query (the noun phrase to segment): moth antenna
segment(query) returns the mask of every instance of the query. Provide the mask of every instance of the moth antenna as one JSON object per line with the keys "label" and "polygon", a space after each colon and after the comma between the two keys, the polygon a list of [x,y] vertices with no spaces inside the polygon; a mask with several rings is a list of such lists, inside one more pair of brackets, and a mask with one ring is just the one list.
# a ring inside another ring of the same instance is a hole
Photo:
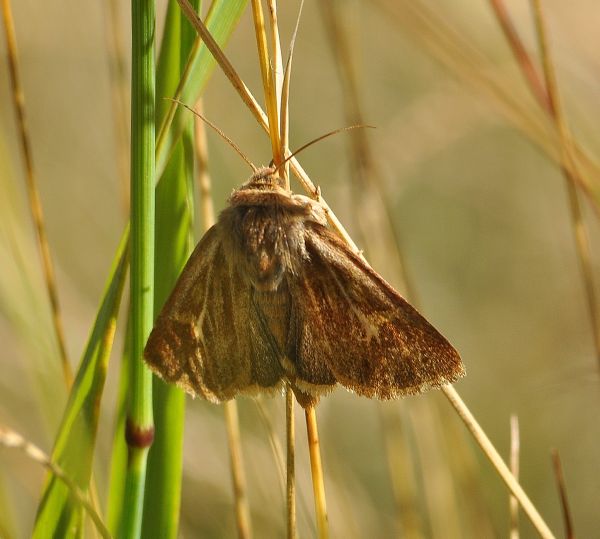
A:
{"label": "moth antenna", "polygon": [[257,172],[257,168],[247,157],[235,143],[217,126],[201,114],[191,107],[179,100],[168,97],[163,98],[178,104],[182,106],[191,112],[199,118],[210,127],[228,143],[248,165],[252,168],[253,172]]}
{"label": "moth antenna", "polygon": [[348,131],[353,129],[362,128],[368,128],[375,129],[375,126],[368,125],[362,124],[355,125],[339,128],[324,134],[312,140],[296,149],[279,164],[275,167],[273,172],[276,172],[292,158],[298,154],[312,145],[324,139],[344,131]]}

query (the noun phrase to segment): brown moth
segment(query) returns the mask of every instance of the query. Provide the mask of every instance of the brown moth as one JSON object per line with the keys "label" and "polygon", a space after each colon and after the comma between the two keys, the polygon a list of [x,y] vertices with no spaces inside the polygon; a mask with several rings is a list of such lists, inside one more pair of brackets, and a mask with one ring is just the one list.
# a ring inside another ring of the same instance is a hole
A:
{"label": "brown moth", "polygon": [[225,401],[238,395],[280,390],[285,381],[289,382],[301,407],[312,406],[338,383],[360,395],[387,399],[417,393],[455,381],[465,373],[460,356],[447,340],[378,274],[327,227],[324,211],[318,202],[285,190],[274,168],[262,168],[230,196],[229,207],[222,212],[216,224],[208,230],[195,249],[158,317],[145,349],[145,359],[154,372],[167,381],[175,383],[194,396],[199,395],[213,402]]}

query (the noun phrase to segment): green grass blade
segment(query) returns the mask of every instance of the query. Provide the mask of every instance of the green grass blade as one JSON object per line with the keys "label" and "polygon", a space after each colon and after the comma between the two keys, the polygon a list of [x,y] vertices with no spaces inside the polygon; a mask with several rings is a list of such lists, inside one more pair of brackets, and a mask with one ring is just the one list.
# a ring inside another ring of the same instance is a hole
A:
{"label": "green grass blade", "polygon": [[112,534],[116,536],[121,518],[125,488],[125,480],[127,464],[127,446],[125,438],[125,425],[126,421],[131,365],[130,357],[131,343],[130,317],[128,317],[123,348],[123,355],[120,367],[118,395],[116,405],[116,412],[114,434],[111,455],[109,482],[106,516],[107,525]]}
{"label": "green grass blade", "polygon": [[[119,307],[126,274],[127,262],[128,232],[122,239],[109,279],[107,287],[73,385],[51,457],[83,492],[87,491],[92,468],[100,402],[105,380],[108,361],[112,347]],[[74,504],[66,486],[54,476],[50,476],[44,490],[43,496],[39,506],[34,529],[33,537],[71,537],[81,532],[82,509]]]}
{"label": "green grass blade", "polygon": [[[186,103],[193,104],[197,100],[216,65],[214,58],[203,43],[196,40],[188,59],[180,85],[179,98]],[[237,24],[247,4],[247,0],[214,0],[206,17],[205,24],[219,45],[223,48]],[[170,106],[174,116],[167,114],[161,122],[157,137],[156,160],[156,166],[157,176],[161,175],[166,166],[175,144],[183,132],[187,123],[188,112],[181,110],[172,102]],[[172,95],[166,96],[158,95],[159,99],[163,97],[172,97]]]}
{"label": "green grass blade", "polygon": [[[154,377],[155,438],[149,457],[142,533],[143,537],[175,538],[178,532],[181,483],[185,396],[181,390]],[[177,144],[156,191],[155,306],[155,313],[159,310],[168,296],[189,254],[191,247],[192,199],[193,151],[191,130],[187,129]],[[186,24],[181,24],[185,20],[176,2],[171,2],[168,9],[157,71],[157,95],[172,95],[176,88],[195,36],[192,29]],[[157,100],[157,126],[166,113],[169,102]]]}

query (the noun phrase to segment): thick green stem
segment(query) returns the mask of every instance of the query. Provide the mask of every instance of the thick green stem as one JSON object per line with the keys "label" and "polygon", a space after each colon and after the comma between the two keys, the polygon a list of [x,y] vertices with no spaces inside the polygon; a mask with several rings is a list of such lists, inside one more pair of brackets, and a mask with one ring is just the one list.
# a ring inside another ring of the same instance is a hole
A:
{"label": "thick green stem", "polygon": [[154,0],[132,0],[132,68],[131,141],[131,316],[132,338],[131,351],[132,371],[129,408],[126,435],[129,451],[120,538],[140,538],[142,519],[147,456],[153,438],[152,383],[151,373],[142,362],[143,347],[153,324],[154,252],[155,117],[155,54],[154,50],[155,14]]}

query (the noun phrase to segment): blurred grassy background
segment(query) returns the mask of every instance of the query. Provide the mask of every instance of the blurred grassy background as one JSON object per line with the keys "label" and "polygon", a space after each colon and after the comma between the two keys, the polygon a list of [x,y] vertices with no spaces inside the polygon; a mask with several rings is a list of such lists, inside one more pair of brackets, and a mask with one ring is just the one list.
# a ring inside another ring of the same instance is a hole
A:
{"label": "blurred grassy background", "polygon": [[[596,418],[600,403],[598,370],[575,250],[564,181],[559,169],[506,121],[486,99],[442,68],[409,37],[411,33],[366,1],[343,2],[343,19],[351,41],[365,120],[378,128],[368,132],[421,309],[461,352],[469,375],[456,387],[499,449],[508,454],[509,414],[517,413],[521,424],[521,478],[525,489],[557,534],[563,526],[549,455],[551,446],[560,450],[576,529],[580,537],[597,537],[597,503],[600,498],[600,426]],[[50,243],[57,268],[70,356],[77,359],[86,338],[125,219],[109,70],[112,58],[107,49],[108,11],[100,2],[44,5],[22,0],[13,5],[30,130]],[[53,337],[26,200],[2,42],[0,100],[0,361],[0,419],[49,451],[66,397],[58,362],[53,353]],[[338,390],[318,407],[332,533],[334,537],[394,537],[394,507],[377,404]],[[189,399],[185,444],[181,531],[185,536],[220,537],[235,534],[225,433],[220,408]],[[600,11],[595,1],[544,2],[560,85],[571,127],[582,144],[598,156],[600,93],[597,23]],[[307,1],[296,46],[291,98],[291,147],[295,147],[331,129],[345,125],[341,88],[317,3]],[[239,401],[251,507],[256,535],[284,532],[284,505],[267,437],[252,401]],[[437,13],[490,58],[488,69],[502,75],[519,97],[528,93],[487,2],[447,0],[433,3]],[[353,237],[361,237],[356,201],[361,195],[349,185],[348,137],[343,133],[306,151],[299,159]],[[269,142],[218,70],[206,90],[205,111],[258,165],[270,161]],[[23,456],[0,449],[0,507],[12,508],[17,536],[28,535],[41,488],[43,471]],[[221,140],[209,134],[209,155],[216,207],[222,208],[230,191],[250,175],[246,165]],[[503,485],[474,447],[472,453],[479,462],[479,494],[484,497],[496,537],[507,535],[509,502]],[[257,97],[262,97],[250,12],[246,13],[226,52]],[[303,536],[312,524],[312,498],[303,424],[298,423],[299,526]],[[101,470],[109,458],[118,361],[110,369],[98,442]],[[449,407],[441,395],[432,394],[402,401],[403,416],[426,431],[432,410]],[[526,2],[507,2],[520,32],[535,51],[531,16]],[[283,41],[292,31],[297,7],[282,3],[279,14]],[[283,399],[265,400],[280,436],[285,432]],[[584,200],[594,255],[598,252],[598,221]],[[452,450],[451,438],[442,446],[426,448],[428,458],[444,461]],[[129,7],[120,8],[122,38],[128,50]],[[398,276],[381,264],[375,268],[399,287]],[[523,517],[523,538],[535,535]],[[437,401],[441,407],[425,409],[422,401]],[[105,475],[98,474],[99,489],[103,494]],[[416,435],[417,444],[427,444],[425,434]]]}

